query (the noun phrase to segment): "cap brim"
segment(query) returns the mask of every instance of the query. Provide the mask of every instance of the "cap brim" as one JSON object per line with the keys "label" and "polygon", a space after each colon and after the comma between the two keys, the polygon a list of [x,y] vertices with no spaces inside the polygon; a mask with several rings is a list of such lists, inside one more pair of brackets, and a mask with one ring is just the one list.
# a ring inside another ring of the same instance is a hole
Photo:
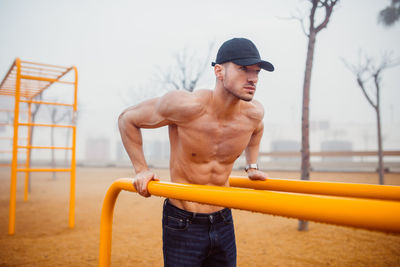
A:
{"label": "cap brim", "polygon": [[232,60],[232,62],[238,65],[242,66],[246,66],[258,64],[262,69],[266,70],[271,72],[274,71],[274,66],[269,62],[255,58],[245,58],[247,59],[242,59]]}

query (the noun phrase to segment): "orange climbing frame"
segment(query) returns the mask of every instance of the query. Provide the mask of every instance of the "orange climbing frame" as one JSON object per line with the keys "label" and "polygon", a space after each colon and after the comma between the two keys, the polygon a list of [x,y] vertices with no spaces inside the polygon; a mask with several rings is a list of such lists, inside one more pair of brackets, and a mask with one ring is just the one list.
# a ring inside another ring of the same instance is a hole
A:
{"label": "orange climbing frame", "polygon": [[[76,66],[68,67],[23,61],[18,58],[16,58],[0,85],[0,96],[9,96],[14,97],[14,120],[11,126],[13,126],[11,171],[10,194],[9,217],[9,228],[8,233],[11,235],[15,233],[16,188],[18,172],[25,172],[25,181],[24,200],[27,201],[28,191],[28,181],[30,172],[70,172],[70,192],[69,225],[70,229],[74,227],[75,202],[75,195],[76,149],[76,133],[75,116],[77,109],[77,97],[78,75]],[[64,169],[45,168],[37,169],[30,168],[29,161],[30,149],[67,149],[72,151],[70,168]],[[63,127],[72,129],[72,147],[37,146],[33,146],[30,136],[31,127]],[[73,114],[72,125],[44,124],[32,123],[31,104],[70,106],[73,110]],[[34,99],[55,83],[67,84],[72,86],[73,94],[73,99],[72,103],[64,103],[48,102]],[[18,168],[18,153],[21,150],[26,150],[26,161],[23,168]],[[27,137],[19,138],[19,127],[27,127]],[[20,122],[20,113],[24,111],[28,113],[27,122]],[[27,103],[28,110],[20,110],[20,103]],[[18,140],[26,139],[26,145],[19,145]],[[68,72],[74,72],[73,78],[67,78]],[[9,111],[2,109],[0,111],[9,112]]]}

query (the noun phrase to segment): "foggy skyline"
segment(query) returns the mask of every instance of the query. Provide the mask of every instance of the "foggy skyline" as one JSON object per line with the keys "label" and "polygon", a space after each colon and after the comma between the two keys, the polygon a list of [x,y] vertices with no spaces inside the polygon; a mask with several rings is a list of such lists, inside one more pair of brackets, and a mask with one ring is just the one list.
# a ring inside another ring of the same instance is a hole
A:
{"label": "foggy skyline", "polygon": [[[140,96],[150,97],[166,93],[155,80],[156,69],[166,69],[174,64],[174,54],[186,48],[202,60],[207,54],[209,43],[215,43],[210,62],[214,59],[218,48],[226,40],[233,37],[245,37],[251,39],[260,51],[261,57],[273,63],[277,70],[271,73],[261,72],[255,98],[265,106],[265,125],[298,125],[301,119],[302,89],[304,74],[307,40],[298,21],[289,18],[298,15],[298,10],[307,16],[309,7],[306,1],[289,0],[276,1],[174,1],[0,1],[0,32],[2,39],[0,46],[0,76],[2,80],[16,56],[30,61],[69,66],[76,65],[79,73],[79,108],[81,112],[77,137],[83,142],[88,137],[117,139],[116,122],[118,115],[129,104],[135,104],[142,100]],[[353,123],[370,124],[375,127],[375,112],[369,105],[357,84],[354,75],[343,65],[342,58],[353,64],[357,64],[359,48],[377,60],[386,51],[392,51],[396,58],[400,58],[400,23],[388,29],[377,23],[378,12],[387,5],[390,1],[342,1],[334,11],[327,28],[321,31],[317,38],[311,86],[310,121],[330,121],[334,124]],[[400,123],[400,89],[400,66],[386,70],[383,74],[383,83],[381,95],[383,132]],[[198,87],[212,89],[215,85],[211,65]],[[389,132],[396,146],[400,147],[398,132]],[[264,135],[268,138],[272,135],[273,129],[266,128]],[[300,132],[293,134],[294,138],[300,139]],[[125,99],[129,95],[136,95],[135,99]],[[144,93],[138,90],[149,90]],[[167,132],[161,129],[162,135]]]}

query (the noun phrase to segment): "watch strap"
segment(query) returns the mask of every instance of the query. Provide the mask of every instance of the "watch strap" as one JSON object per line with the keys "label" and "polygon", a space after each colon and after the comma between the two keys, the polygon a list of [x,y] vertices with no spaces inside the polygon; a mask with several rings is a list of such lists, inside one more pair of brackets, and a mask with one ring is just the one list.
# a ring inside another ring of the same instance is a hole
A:
{"label": "watch strap", "polygon": [[256,163],[251,163],[253,164],[248,164],[245,166],[245,170],[246,172],[250,169],[254,169],[258,170],[258,164]]}

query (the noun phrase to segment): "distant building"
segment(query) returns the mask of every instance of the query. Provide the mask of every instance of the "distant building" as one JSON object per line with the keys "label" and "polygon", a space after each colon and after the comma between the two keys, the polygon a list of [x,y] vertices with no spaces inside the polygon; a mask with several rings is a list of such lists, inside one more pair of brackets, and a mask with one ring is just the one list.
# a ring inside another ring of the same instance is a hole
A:
{"label": "distant building", "polygon": [[[352,151],[353,147],[352,142],[343,140],[330,140],[326,141],[321,142],[321,151]],[[345,157],[322,157],[322,160],[325,161],[329,160],[330,161],[352,161],[352,157],[351,156],[347,157],[343,156]]]}
{"label": "distant building", "polygon": [[[299,152],[301,148],[300,143],[300,142],[293,140],[275,140],[271,142],[271,152]],[[292,160],[290,161],[298,160],[298,158],[296,157],[274,157],[273,160],[281,161],[285,161]]]}
{"label": "distant building", "polygon": [[331,129],[331,124],[329,120],[319,120],[315,121],[311,121],[310,123],[310,127],[311,131],[323,130],[326,131]]}

